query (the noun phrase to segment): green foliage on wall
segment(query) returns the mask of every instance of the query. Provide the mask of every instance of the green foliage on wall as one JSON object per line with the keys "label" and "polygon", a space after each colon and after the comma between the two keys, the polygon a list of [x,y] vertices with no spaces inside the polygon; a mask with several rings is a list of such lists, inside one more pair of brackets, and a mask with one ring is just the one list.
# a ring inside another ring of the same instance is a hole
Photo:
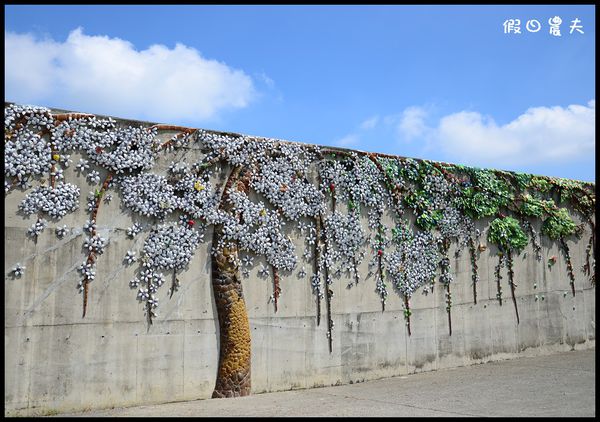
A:
{"label": "green foliage on wall", "polygon": [[558,208],[552,212],[550,216],[545,220],[542,226],[542,232],[551,239],[556,240],[576,233],[576,225],[569,215],[567,208]]}
{"label": "green foliage on wall", "polygon": [[490,224],[488,237],[491,243],[498,245],[503,250],[513,250],[519,252],[527,245],[528,241],[527,236],[521,227],[518,220],[512,217],[506,216],[508,217],[496,218]]}

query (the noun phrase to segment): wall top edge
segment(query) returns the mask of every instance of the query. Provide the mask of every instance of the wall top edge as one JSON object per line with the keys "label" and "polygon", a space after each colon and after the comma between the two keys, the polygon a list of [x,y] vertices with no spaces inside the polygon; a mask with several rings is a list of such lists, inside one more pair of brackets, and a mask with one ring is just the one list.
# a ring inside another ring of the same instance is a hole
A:
{"label": "wall top edge", "polygon": [[[190,129],[198,129],[208,133],[219,135],[237,137],[246,137],[255,140],[273,140],[286,143],[308,146],[317,146],[332,151],[338,151],[348,153],[357,153],[360,155],[373,155],[384,158],[401,159],[411,159],[417,161],[422,161],[450,166],[459,168],[497,171],[516,175],[521,174],[525,174],[549,180],[571,180],[595,188],[595,183],[587,181],[559,177],[534,174],[500,169],[481,167],[463,165],[428,159],[380,153],[372,151],[365,151],[357,149],[350,149],[336,146],[320,145],[306,142],[296,141],[291,141],[282,139],[246,134],[202,128],[187,128]],[[133,119],[127,119],[116,116],[85,112],[93,115],[99,118],[110,118],[126,125],[135,126],[150,126],[162,124],[168,125],[168,122],[155,122]],[[5,101],[5,108],[12,105],[20,106],[41,107],[49,109],[53,113],[85,113],[79,110],[70,110],[31,104],[23,104],[9,101]]]}

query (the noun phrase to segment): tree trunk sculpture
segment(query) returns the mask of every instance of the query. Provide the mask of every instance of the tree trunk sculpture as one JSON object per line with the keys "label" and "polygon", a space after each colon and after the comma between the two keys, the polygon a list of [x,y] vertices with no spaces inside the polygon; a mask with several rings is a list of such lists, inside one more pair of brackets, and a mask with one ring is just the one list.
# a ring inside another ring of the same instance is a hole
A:
{"label": "tree trunk sculpture", "polygon": [[[232,245],[221,250],[212,258],[212,285],[218,316],[220,335],[220,346],[219,363],[216,383],[212,398],[236,397],[249,395],[251,387],[251,342],[249,322],[243,294],[239,268],[238,249],[236,245]],[[235,184],[238,190],[247,190],[247,181],[239,180],[240,168],[236,168],[231,173],[225,186],[221,201],[221,209],[229,210],[228,191],[231,186]],[[223,235],[221,226],[215,226],[213,245],[217,245]]]}

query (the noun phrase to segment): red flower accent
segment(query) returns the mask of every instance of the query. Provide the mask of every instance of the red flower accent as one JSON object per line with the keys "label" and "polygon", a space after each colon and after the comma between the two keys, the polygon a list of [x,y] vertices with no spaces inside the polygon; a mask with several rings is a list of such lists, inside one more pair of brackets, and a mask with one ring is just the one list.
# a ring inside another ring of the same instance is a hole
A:
{"label": "red flower accent", "polygon": [[195,223],[195,221],[193,220],[189,220],[188,223],[188,224],[191,228]]}
{"label": "red flower accent", "polygon": [[378,255],[381,256],[383,255],[383,251],[382,250],[378,250]]}
{"label": "red flower accent", "polygon": [[334,183],[331,183],[329,187],[331,191],[334,191],[335,190],[335,186]]}
{"label": "red flower accent", "polygon": [[103,148],[99,146],[97,146],[95,150],[97,154],[99,154],[103,152]]}

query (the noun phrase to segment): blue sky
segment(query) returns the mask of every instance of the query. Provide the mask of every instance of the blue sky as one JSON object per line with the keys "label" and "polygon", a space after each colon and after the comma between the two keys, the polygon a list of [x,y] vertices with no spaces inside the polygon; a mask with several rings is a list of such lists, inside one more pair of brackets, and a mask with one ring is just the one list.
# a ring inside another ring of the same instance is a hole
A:
{"label": "blue sky", "polygon": [[[372,151],[486,167],[595,181],[595,6],[442,6],[438,5],[418,6],[73,6],[5,5],[5,100],[110,115]],[[503,24],[508,19],[521,19],[521,34],[505,34]],[[560,37],[550,34],[549,18],[561,17]],[[526,22],[535,19],[542,24],[539,32],[528,32]],[[577,17],[583,34],[570,28]]]}

